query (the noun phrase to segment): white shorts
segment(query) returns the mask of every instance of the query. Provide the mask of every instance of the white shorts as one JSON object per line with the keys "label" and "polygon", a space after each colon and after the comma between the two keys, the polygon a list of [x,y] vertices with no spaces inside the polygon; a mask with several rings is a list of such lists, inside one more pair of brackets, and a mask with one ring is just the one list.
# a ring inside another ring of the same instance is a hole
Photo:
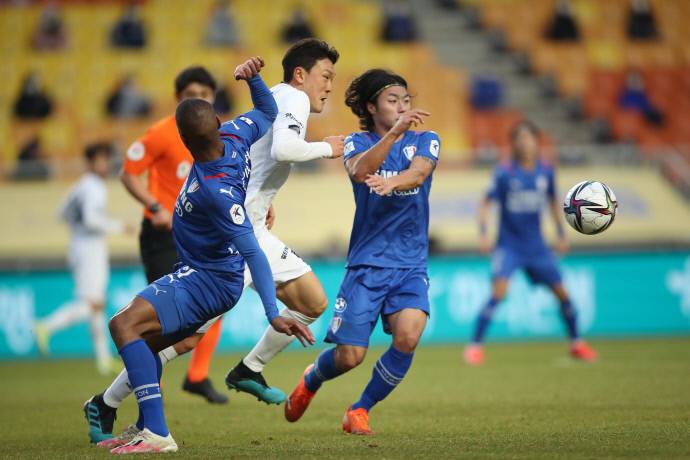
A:
{"label": "white shorts", "polygon": [[[286,245],[279,240],[275,235],[265,229],[256,235],[260,246],[268,259],[272,272],[274,283],[278,285],[297,278],[311,271],[311,267],[305,262]],[[205,322],[196,332],[202,334],[206,332],[222,315]],[[249,269],[245,267],[244,287],[254,287]]]}
{"label": "white shorts", "polygon": [[[272,272],[274,283],[277,285],[296,279],[307,273],[312,271],[311,267],[289,247],[269,231],[264,229],[255,233],[260,246],[266,255]],[[253,283],[250,272],[248,267],[245,267],[244,282],[245,287],[253,287]]]}
{"label": "white shorts", "polygon": [[78,299],[95,302],[104,302],[105,300],[109,274],[109,269],[108,252],[105,239],[101,238],[73,238],[70,243],[68,258],[68,262],[71,269],[75,285],[75,294]]}

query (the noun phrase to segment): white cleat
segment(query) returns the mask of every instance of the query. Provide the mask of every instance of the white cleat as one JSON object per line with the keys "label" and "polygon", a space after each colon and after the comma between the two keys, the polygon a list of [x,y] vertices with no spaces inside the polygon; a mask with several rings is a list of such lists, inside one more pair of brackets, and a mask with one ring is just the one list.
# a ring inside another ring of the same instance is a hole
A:
{"label": "white cleat", "polygon": [[126,444],[132,440],[140,431],[135,424],[130,425],[117,436],[112,438],[101,441],[96,444],[97,447],[107,448],[112,449]]}
{"label": "white cleat", "polygon": [[113,454],[127,454],[150,453],[161,453],[176,452],[179,448],[170,433],[165,437],[155,434],[145,427],[130,441],[126,444],[115,448],[110,451]]}

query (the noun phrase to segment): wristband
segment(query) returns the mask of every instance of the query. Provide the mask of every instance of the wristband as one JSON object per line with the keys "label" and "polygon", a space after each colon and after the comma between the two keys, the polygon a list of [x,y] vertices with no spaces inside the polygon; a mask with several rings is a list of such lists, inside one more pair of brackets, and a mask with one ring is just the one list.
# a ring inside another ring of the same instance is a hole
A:
{"label": "wristband", "polygon": [[161,210],[161,206],[159,202],[155,202],[147,207],[148,211],[154,214],[160,211]]}

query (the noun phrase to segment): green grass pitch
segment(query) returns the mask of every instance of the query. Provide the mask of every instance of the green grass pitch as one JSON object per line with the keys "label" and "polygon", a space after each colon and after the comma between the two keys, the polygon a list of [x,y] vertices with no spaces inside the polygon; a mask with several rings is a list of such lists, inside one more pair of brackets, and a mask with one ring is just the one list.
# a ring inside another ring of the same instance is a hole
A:
{"label": "green grass pitch", "polygon": [[[405,382],[386,400],[371,411],[370,418],[375,437],[355,437],[342,434],[340,425],[343,412],[358,396],[369,378],[373,363],[382,350],[373,348],[362,367],[324,386],[301,421],[292,425],[283,420],[282,406],[266,406],[247,395],[232,392],[227,406],[212,406],[179,390],[187,359],[178,359],[165,369],[163,387],[168,424],[181,450],[169,458],[290,458],[301,459],[358,458],[482,458],[497,459],[690,458],[690,338],[593,341],[602,357],[596,364],[575,363],[566,357],[564,343],[489,344],[486,365],[477,369],[462,364],[460,346],[421,346]],[[0,424],[0,458],[58,459],[111,458],[108,452],[89,445],[81,405],[85,399],[108,384],[110,380],[96,375],[89,360],[0,363],[0,394],[2,398]],[[317,351],[283,353],[267,368],[267,381],[289,392]],[[225,371],[239,359],[239,355],[218,355],[214,360],[211,374],[217,386],[221,386]],[[135,402],[129,399],[120,410],[115,431],[135,419]]]}

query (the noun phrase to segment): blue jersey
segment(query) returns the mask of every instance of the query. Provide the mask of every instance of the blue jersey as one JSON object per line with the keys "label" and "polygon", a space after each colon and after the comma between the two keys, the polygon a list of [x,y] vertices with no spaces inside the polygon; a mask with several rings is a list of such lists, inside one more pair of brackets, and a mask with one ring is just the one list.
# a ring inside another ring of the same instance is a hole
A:
{"label": "blue jersey", "polygon": [[533,170],[524,170],[515,162],[508,165],[501,165],[496,168],[492,184],[487,194],[487,198],[494,200],[500,205],[500,222],[497,246],[511,249],[524,254],[541,253],[548,249],[542,235],[541,226],[541,212],[555,196],[555,186],[554,171],[552,167],[541,162],[537,162]]}
{"label": "blue jersey", "polygon": [[271,121],[262,111],[254,110],[222,125],[218,130],[224,145],[224,155],[216,160],[202,163],[194,162],[190,173],[177,198],[173,218],[173,234],[180,262],[192,268],[209,270],[221,274],[243,274],[245,261],[231,241],[235,238],[253,232],[251,224],[246,216],[244,205],[246,191],[251,169],[249,154],[249,147],[265,133],[271,125]]}
{"label": "blue jersey", "polygon": [[[359,266],[367,266],[391,268],[413,268],[426,266],[428,253],[429,199],[432,178],[430,174],[421,186],[407,191],[395,191],[388,196],[379,196],[363,183],[352,182],[356,208],[349,245],[347,263],[348,268]],[[438,135],[432,131],[420,132],[407,131],[403,138],[394,144],[377,172],[380,176],[389,177],[399,174],[408,169],[413,158],[417,156],[427,157],[436,162],[439,156],[440,142]],[[353,133],[345,139],[344,159],[346,160],[368,150],[380,140],[379,136],[371,132]]]}

